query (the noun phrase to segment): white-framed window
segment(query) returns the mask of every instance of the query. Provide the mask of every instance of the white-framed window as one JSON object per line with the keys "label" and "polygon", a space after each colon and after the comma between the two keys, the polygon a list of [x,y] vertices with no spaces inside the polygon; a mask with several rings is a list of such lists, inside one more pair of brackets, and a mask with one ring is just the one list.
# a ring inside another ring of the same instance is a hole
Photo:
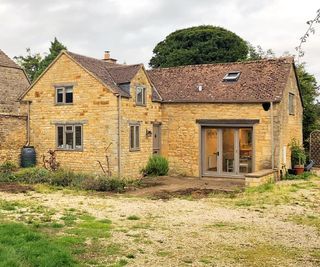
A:
{"label": "white-framed window", "polygon": [[137,86],[136,89],[136,105],[145,106],[146,104],[146,88],[141,86]]}
{"label": "white-framed window", "polygon": [[295,115],[295,95],[293,93],[289,93],[289,109],[288,107],[289,111],[289,115]]}
{"label": "white-framed window", "polygon": [[56,145],[57,149],[68,150],[82,150],[83,148],[83,129],[82,125],[73,124],[70,124],[66,125],[56,125]]}
{"label": "white-framed window", "polygon": [[58,105],[65,104],[72,104],[73,102],[73,86],[58,86],[60,87],[56,87],[56,95],[55,100],[56,104],[60,104]]}
{"label": "white-framed window", "polygon": [[130,141],[129,145],[130,151],[139,151],[140,149],[140,124],[136,123],[134,124],[130,124],[129,143]]}

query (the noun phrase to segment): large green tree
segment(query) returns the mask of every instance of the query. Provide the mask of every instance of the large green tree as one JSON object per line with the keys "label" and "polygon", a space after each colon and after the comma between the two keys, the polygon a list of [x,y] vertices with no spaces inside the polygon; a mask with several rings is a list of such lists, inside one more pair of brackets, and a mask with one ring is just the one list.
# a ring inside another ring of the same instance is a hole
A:
{"label": "large green tree", "polygon": [[62,50],[66,50],[67,48],[60,42],[59,42],[57,38],[54,38],[54,39],[51,43],[49,50],[49,54],[48,52],[43,58],[39,53],[32,54],[30,48],[27,49],[27,55],[25,56],[21,56],[15,57],[16,60],[19,65],[23,68],[24,68],[29,78],[32,82],[38,77],[42,74],[42,73],[51,63],[58,55]]}
{"label": "large green tree", "polygon": [[303,129],[304,145],[308,150],[309,146],[309,139],[310,133],[314,130],[319,129],[320,125],[319,120],[320,111],[320,107],[319,103],[317,99],[319,95],[319,90],[315,76],[307,72],[303,63],[297,66],[297,71],[299,82],[301,89],[304,106],[303,119]]}
{"label": "large green tree", "polygon": [[30,81],[33,81],[35,78],[36,73],[39,71],[40,61],[41,63],[42,58],[40,54],[38,53],[32,53],[30,48],[27,48],[26,50],[27,54],[26,56],[22,56],[14,57],[14,58],[19,65],[25,70],[28,77]]}
{"label": "large green tree", "polygon": [[161,67],[168,67],[195,64],[199,64],[225,62],[232,62],[246,59],[248,54],[248,48],[247,44],[244,40],[234,33],[225,29],[208,25],[205,25],[178,30],[168,35],[164,40],[157,44],[153,51],[154,54],[150,61],[149,65],[154,68]]}

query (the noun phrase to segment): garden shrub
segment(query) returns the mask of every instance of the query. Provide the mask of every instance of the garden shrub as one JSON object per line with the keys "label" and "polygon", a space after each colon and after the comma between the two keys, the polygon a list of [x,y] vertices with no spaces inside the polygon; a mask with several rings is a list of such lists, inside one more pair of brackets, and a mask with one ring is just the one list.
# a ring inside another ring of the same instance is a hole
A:
{"label": "garden shrub", "polygon": [[313,176],[315,175],[310,172],[304,172],[304,173],[297,175],[287,173],[285,177],[283,178],[286,180],[309,180],[311,176]]}
{"label": "garden shrub", "polygon": [[17,170],[18,168],[16,164],[12,162],[8,161],[4,162],[4,163],[0,165],[0,173],[11,173]]}
{"label": "garden shrub", "polygon": [[122,192],[124,191],[127,184],[126,181],[116,178],[108,178],[104,176],[101,176],[93,177],[88,176],[83,178],[81,182],[77,185],[82,189],[87,190],[101,191],[105,192],[109,191],[114,192]]}
{"label": "garden shrub", "polygon": [[53,185],[57,186],[61,186],[65,187],[71,185],[76,175],[73,171],[61,169],[56,170],[58,171],[54,171],[50,172],[50,184]]}
{"label": "garden shrub", "polygon": [[15,182],[16,180],[16,178],[14,174],[12,173],[4,173],[0,172],[0,182],[4,182],[6,183],[11,182]]}
{"label": "garden shrub", "polygon": [[50,181],[50,171],[46,170],[46,169],[38,167],[32,167],[30,168],[24,168],[14,173],[15,178],[16,176],[16,181],[21,182],[32,184],[41,183],[49,183]]}
{"label": "garden shrub", "polygon": [[128,181],[116,178],[109,178],[102,175],[98,176],[89,174],[81,173],[77,173],[70,170],[60,169],[56,171],[50,171],[44,168],[36,167],[29,168],[25,168],[14,172],[0,172],[0,182],[19,182],[31,184],[46,183],[55,186],[70,187],[85,190],[103,191],[122,192],[124,191]]}
{"label": "garden shrub", "polygon": [[168,174],[169,169],[169,165],[168,161],[165,157],[157,155],[154,155],[150,157],[146,166],[143,170],[142,168],[142,173],[146,175],[157,176],[164,176]]}

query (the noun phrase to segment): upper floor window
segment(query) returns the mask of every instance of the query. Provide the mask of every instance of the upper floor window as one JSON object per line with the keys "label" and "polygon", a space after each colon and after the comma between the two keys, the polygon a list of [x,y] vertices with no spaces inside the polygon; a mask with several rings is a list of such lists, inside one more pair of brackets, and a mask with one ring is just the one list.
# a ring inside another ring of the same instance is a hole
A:
{"label": "upper floor window", "polygon": [[289,115],[295,115],[295,95],[293,93],[289,93]]}
{"label": "upper floor window", "polygon": [[60,87],[56,87],[56,104],[72,104],[73,102],[73,86],[62,86]]}
{"label": "upper floor window", "polygon": [[146,105],[146,88],[139,86],[137,87],[136,88],[136,104],[138,105],[142,105],[142,106]]}
{"label": "upper floor window", "polygon": [[57,125],[56,128],[57,137],[56,138],[56,146],[58,149],[73,150],[81,150],[83,147],[83,140],[82,125]]}

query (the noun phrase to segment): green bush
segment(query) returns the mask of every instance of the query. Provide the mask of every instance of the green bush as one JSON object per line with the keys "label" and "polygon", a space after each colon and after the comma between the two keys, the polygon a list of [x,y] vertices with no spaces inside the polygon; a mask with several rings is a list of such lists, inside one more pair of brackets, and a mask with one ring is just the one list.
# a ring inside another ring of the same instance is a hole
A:
{"label": "green bush", "polygon": [[12,173],[4,173],[0,172],[0,182],[6,182],[4,183],[15,182],[16,180],[16,178],[14,174]]}
{"label": "green bush", "polygon": [[9,161],[8,161],[4,162],[4,163],[0,165],[0,173],[11,173],[17,170],[18,168],[16,164]]}
{"label": "green bush", "polygon": [[90,190],[108,192],[108,191],[113,192],[122,192],[124,191],[127,184],[126,181],[116,178],[108,178],[104,176],[90,177],[86,177],[85,176],[77,186],[82,189],[86,190]]}
{"label": "green bush", "polygon": [[148,162],[145,168],[143,170],[142,168],[142,173],[146,175],[157,176],[164,176],[168,174],[169,168],[169,164],[167,159],[162,156],[156,155],[154,155],[150,157]]}
{"label": "green bush", "polygon": [[50,183],[51,174],[50,171],[47,170],[43,168],[37,167],[31,167],[29,168],[24,168],[14,173],[15,178],[16,176],[16,181],[21,182],[32,184],[43,183]]}
{"label": "green bush", "polygon": [[69,187],[86,190],[105,191],[119,192],[123,192],[127,184],[128,183],[124,180],[116,178],[110,178],[101,175],[99,176],[82,173],[77,173],[70,170],[60,169],[56,171],[50,171],[46,169],[38,167],[33,167],[29,168],[24,168],[19,170],[15,172],[0,172],[0,182],[19,182],[31,184],[45,183],[56,186]]}
{"label": "green bush", "polygon": [[75,179],[76,175],[73,171],[61,169],[58,169],[60,170],[50,172],[50,183],[51,185],[60,186],[66,187],[71,185],[73,180]]}
{"label": "green bush", "polygon": [[305,172],[299,175],[288,174],[288,172],[284,178],[286,180],[309,180],[311,176],[312,176],[314,175],[310,172]]}
{"label": "green bush", "polygon": [[292,166],[299,165],[304,165],[306,162],[306,155],[304,149],[299,143],[296,139],[292,139],[291,144],[290,142],[291,156],[291,160]]}

